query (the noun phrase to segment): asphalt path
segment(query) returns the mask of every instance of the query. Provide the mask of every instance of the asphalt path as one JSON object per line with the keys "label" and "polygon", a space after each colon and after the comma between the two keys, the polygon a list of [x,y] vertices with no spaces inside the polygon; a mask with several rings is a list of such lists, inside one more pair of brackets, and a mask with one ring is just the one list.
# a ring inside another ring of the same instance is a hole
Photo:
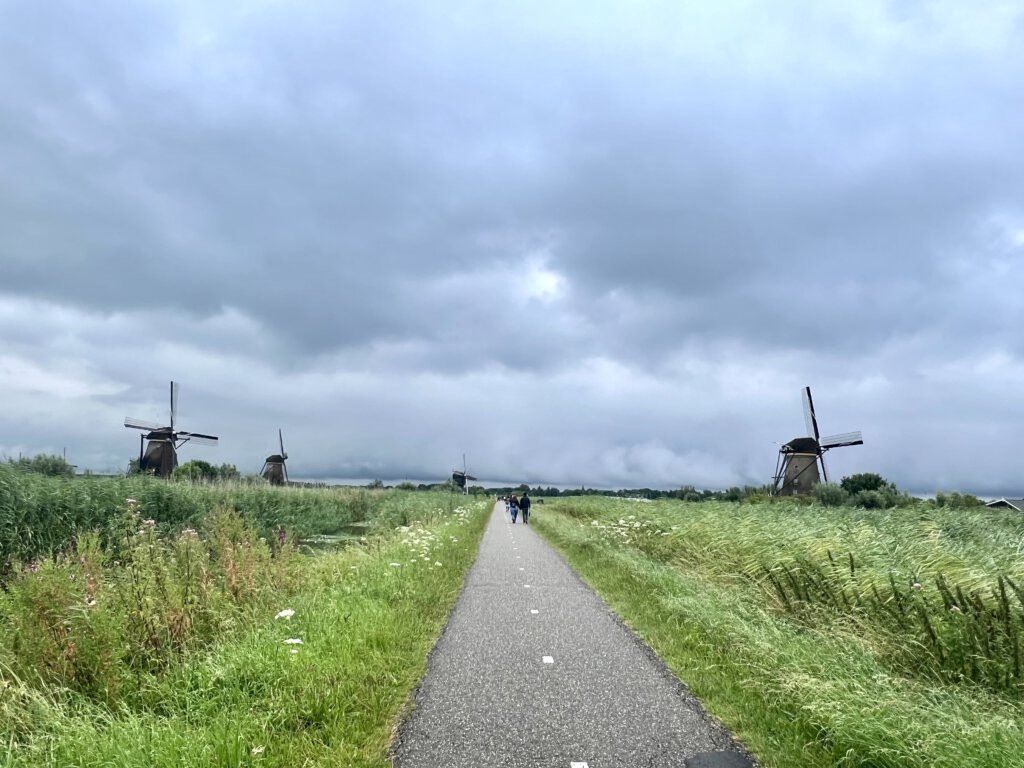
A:
{"label": "asphalt path", "polygon": [[442,635],[429,658],[427,673],[415,697],[414,709],[398,729],[392,755],[395,768],[479,768],[486,765],[513,768],[745,768],[752,765],[727,732],[708,718],[699,703],[643,643],[624,627],[605,604],[528,525],[512,524],[501,502],[495,506],[476,559]]}

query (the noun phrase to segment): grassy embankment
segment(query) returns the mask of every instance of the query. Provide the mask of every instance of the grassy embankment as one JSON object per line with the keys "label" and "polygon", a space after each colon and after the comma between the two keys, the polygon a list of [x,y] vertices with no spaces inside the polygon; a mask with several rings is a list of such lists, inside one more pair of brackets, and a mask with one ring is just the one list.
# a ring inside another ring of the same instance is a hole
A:
{"label": "grassy embankment", "polygon": [[1006,768],[1024,765],[1024,705],[1021,655],[1024,632],[1024,519],[1004,512],[937,509],[925,504],[898,510],[872,511],[774,503],[749,504],[660,502],[648,503],[601,499],[548,500],[531,521],[577,570],[767,767],[866,766],[877,768]]}
{"label": "grassy embankment", "polygon": [[[426,659],[474,557],[491,503],[438,494],[380,492],[358,495],[331,490],[243,489],[243,496],[267,515],[255,521],[231,510],[232,491],[144,481],[132,488],[134,504],[120,500],[102,522],[106,537],[79,533],[72,551],[9,570],[0,608],[0,766],[290,766],[385,766],[391,730],[401,706],[424,671]],[[362,515],[374,531],[341,551],[313,556],[298,554],[291,542],[257,535],[282,524],[272,514],[276,503],[289,515],[300,508],[297,497],[319,514],[320,527],[329,529]],[[144,503],[181,497],[189,503],[165,520],[153,515]],[[61,485],[50,496],[107,497],[101,481],[88,481],[83,490]],[[65,514],[84,518],[93,512],[64,505]],[[195,516],[191,503],[204,503],[216,511]],[[343,504],[346,497],[363,506],[355,512]],[[33,477],[33,490],[46,484]]]}

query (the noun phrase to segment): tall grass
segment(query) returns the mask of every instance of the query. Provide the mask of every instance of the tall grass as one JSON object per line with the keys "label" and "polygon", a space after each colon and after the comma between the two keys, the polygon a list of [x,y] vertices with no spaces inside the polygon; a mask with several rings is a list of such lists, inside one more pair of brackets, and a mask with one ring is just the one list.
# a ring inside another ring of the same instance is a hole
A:
{"label": "tall grass", "polygon": [[54,554],[67,546],[79,531],[98,530],[105,541],[117,536],[117,521],[126,499],[134,499],[141,518],[155,520],[161,533],[199,527],[208,514],[228,505],[254,524],[263,535],[278,527],[297,537],[337,533],[353,522],[370,521],[383,513],[389,523],[401,517],[403,492],[342,488],[278,487],[240,483],[193,484],[187,481],[167,481],[143,476],[121,477],[51,477],[19,470],[8,464],[0,464],[0,576],[11,561],[28,562]]}
{"label": "tall grass", "polygon": [[770,765],[947,766],[1024,766],[1024,710],[1019,668],[1022,604],[1012,585],[1024,583],[1020,550],[1024,519],[1003,512],[936,509],[927,505],[883,512],[781,504],[723,504],[633,503],[613,500],[583,499],[551,502],[536,521],[539,530],[563,549],[577,568],[746,742]]}
{"label": "tall grass", "polygon": [[288,543],[262,537],[252,523],[226,507],[203,520],[200,527],[160,536],[157,526],[121,507],[125,539],[111,550],[94,534],[79,534],[73,546],[55,558],[15,569],[0,596],[0,744],[0,766],[225,766],[386,766],[389,735],[473,560],[491,503],[442,494],[385,494],[373,533],[344,550],[315,557],[298,556]]}
{"label": "tall grass", "polygon": [[782,504],[743,504],[713,503],[685,506],[670,501],[639,505],[626,502],[583,500],[561,503],[558,507],[610,538],[665,562],[681,564],[727,581],[741,579],[759,587],[766,601],[812,627],[854,623],[863,631],[873,632],[879,650],[904,673],[954,681],[968,680],[998,691],[1020,694],[1024,688],[1022,636],[1024,632],[1024,570],[1024,517],[999,510],[942,509],[927,505],[883,511]]}

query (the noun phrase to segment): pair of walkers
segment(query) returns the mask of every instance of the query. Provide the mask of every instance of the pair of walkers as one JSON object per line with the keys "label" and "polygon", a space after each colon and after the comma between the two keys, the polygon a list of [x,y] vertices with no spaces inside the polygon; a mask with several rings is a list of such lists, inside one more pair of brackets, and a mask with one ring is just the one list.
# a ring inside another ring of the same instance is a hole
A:
{"label": "pair of walkers", "polygon": [[516,523],[518,513],[522,511],[522,519],[524,524],[528,524],[531,501],[527,492],[524,492],[521,498],[517,498],[514,494],[509,499],[509,508],[512,524]]}

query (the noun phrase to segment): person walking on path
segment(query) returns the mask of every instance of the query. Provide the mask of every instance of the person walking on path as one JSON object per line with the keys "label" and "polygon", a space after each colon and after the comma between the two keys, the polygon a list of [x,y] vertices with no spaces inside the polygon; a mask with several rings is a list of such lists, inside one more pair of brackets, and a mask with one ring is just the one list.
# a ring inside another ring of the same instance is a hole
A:
{"label": "person walking on path", "polygon": [[520,506],[522,513],[523,524],[528,524],[528,519],[530,511],[531,503],[528,492],[524,492],[520,500]]}
{"label": "person walking on path", "polygon": [[510,496],[510,507],[512,524],[516,523],[519,505],[519,501],[514,494]]}

